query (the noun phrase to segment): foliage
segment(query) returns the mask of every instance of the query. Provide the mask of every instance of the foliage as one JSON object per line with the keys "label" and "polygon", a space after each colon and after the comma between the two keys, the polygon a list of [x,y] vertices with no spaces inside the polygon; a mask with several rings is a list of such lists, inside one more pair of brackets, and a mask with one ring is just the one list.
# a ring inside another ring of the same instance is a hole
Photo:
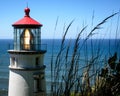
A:
{"label": "foliage", "polygon": [[106,68],[102,68],[101,71],[100,78],[101,78],[104,80],[100,82],[104,82],[103,86],[100,86],[96,92],[96,95],[94,96],[102,96],[100,95],[105,96],[119,96],[120,94],[120,59],[118,62],[117,59],[117,53],[115,52],[113,56],[111,56],[108,60],[108,65],[110,65]]}
{"label": "foliage", "polygon": [[[115,55],[113,57],[109,58],[108,63],[110,67],[109,71],[108,68],[103,68],[99,77],[98,75],[100,71],[100,68],[96,66],[99,62],[100,64],[101,57],[101,53],[99,48],[98,46],[98,51],[93,56],[93,49],[91,50],[92,52],[90,53],[92,53],[90,58],[88,58],[87,49],[88,49],[87,42],[88,39],[95,34],[95,30],[96,30],[100,29],[101,25],[102,25],[109,19],[117,14],[117,13],[111,15],[106,18],[101,22],[94,27],[89,33],[86,37],[82,43],[80,37],[87,27],[88,26],[85,26],[81,29],[73,43],[70,42],[72,41],[71,38],[67,44],[66,41],[66,36],[74,20],[71,22],[70,22],[65,31],[61,42],[60,49],[57,55],[55,56],[53,51],[54,49],[54,43],[53,46],[51,62],[51,92],[52,96],[105,96],[98,93],[100,93],[103,91],[104,91],[103,93],[108,92],[109,94],[109,82],[114,82],[115,85],[112,89],[113,91],[116,86],[118,87],[116,82],[117,78],[111,79],[109,72],[113,72],[111,74],[116,72],[117,73],[116,76],[119,72],[115,70],[119,70],[120,66],[120,64],[117,64],[117,68],[116,66],[113,66],[117,59],[117,53],[115,53]],[[81,63],[81,49],[84,48],[85,58],[84,62],[86,66],[80,67]],[[91,39],[91,48],[93,48],[92,41]],[[55,28],[56,29],[57,24],[58,20],[57,20]],[[117,94],[119,92],[112,91],[116,93],[113,94]],[[91,69],[93,73],[91,75]],[[106,90],[102,90],[103,87]],[[71,51],[72,49],[72,54],[70,53]],[[114,71],[112,70],[115,68],[116,68]],[[110,59],[114,57],[114,59]],[[82,74],[80,73],[81,71],[82,73]],[[53,57],[57,57],[55,58]],[[95,80],[92,80],[93,79]]]}

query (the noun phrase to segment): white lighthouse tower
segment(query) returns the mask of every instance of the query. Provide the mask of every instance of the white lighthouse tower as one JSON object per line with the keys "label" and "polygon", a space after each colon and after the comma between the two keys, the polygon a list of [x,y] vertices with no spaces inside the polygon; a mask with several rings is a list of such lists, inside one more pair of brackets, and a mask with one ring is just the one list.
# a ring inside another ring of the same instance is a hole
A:
{"label": "white lighthouse tower", "polygon": [[32,18],[31,18],[29,14],[30,10],[27,6],[24,11],[25,11],[25,16],[21,19],[12,25],[14,29],[14,46],[13,50],[8,50],[8,51],[10,55],[10,61],[9,70],[10,68],[9,75],[9,85],[8,96],[45,96],[46,94],[45,75],[44,55],[46,52],[46,46],[45,44],[43,49],[43,45],[41,43],[41,30],[42,24],[41,24]]}

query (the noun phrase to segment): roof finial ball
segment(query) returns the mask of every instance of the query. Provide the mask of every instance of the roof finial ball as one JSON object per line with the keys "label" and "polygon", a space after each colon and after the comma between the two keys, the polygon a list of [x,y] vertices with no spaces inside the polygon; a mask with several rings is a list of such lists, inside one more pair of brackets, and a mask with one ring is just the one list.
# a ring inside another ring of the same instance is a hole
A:
{"label": "roof finial ball", "polygon": [[25,16],[29,16],[30,9],[28,7],[26,8],[25,8],[24,12],[25,10]]}

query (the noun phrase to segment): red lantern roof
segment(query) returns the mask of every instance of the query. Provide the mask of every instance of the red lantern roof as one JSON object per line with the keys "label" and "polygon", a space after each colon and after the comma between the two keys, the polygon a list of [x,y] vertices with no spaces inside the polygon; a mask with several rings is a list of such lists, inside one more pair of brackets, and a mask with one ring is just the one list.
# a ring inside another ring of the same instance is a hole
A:
{"label": "red lantern roof", "polygon": [[25,16],[21,19],[13,24],[12,26],[38,26],[39,27],[43,25],[41,24],[29,16],[30,9],[29,8],[25,8],[24,12],[25,10]]}

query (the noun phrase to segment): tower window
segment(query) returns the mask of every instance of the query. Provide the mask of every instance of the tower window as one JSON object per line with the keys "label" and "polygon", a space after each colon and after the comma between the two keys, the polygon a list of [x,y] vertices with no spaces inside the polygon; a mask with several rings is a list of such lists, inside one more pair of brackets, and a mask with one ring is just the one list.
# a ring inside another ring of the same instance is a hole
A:
{"label": "tower window", "polygon": [[15,66],[13,67],[17,66],[17,59],[14,57],[12,57],[11,60],[11,66]]}
{"label": "tower window", "polygon": [[35,85],[35,92],[39,92],[40,88],[40,82],[39,78],[37,78],[34,80],[35,84],[34,87]]}
{"label": "tower window", "polygon": [[36,66],[39,66],[39,57],[36,57]]}
{"label": "tower window", "polygon": [[34,92],[44,92],[43,83],[42,85],[43,81],[44,77],[43,79],[44,75],[39,73],[35,73],[33,76],[34,80]]}
{"label": "tower window", "polygon": [[11,63],[14,67],[15,63],[15,57],[12,57],[11,59]]}

